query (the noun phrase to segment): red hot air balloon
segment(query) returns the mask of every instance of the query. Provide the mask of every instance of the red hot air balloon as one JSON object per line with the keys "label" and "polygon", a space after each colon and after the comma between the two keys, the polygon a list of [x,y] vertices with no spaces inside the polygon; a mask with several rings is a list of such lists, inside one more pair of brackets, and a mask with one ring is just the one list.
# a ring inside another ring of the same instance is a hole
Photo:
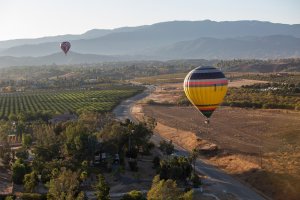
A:
{"label": "red hot air balloon", "polygon": [[70,42],[64,41],[66,42],[62,42],[60,45],[61,48],[64,53],[65,53],[66,55],[69,50],[71,46]]}

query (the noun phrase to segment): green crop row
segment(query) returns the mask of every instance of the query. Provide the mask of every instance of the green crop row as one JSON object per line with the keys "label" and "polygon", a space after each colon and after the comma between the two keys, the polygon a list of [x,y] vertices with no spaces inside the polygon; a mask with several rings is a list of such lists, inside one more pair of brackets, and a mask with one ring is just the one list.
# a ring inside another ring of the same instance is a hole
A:
{"label": "green crop row", "polygon": [[77,112],[80,111],[85,110],[102,112],[106,112],[112,110],[120,101],[137,93],[140,90],[136,88],[129,89],[129,88],[123,89],[97,90],[86,90],[64,91],[54,91],[34,93],[35,92],[11,93],[4,93],[0,94],[0,118],[7,118],[11,114],[16,114],[24,112],[31,112],[48,111],[52,113],[63,113],[67,111]]}

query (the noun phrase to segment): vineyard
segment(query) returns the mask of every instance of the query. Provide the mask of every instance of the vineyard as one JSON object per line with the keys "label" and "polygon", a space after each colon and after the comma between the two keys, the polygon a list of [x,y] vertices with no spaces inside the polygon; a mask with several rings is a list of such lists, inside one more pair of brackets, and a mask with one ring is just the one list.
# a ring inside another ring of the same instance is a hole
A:
{"label": "vineyard", "polygon": [[96,90],[84,90],[62,91],[33,92],[13,93],[4,93],[0,94],[0,118],[6,118],[11,114],[15,114],[23,112],[27,112],[48,111],[55,114],[62,113],[69,111],[73,111],[77,112],[83,110],[95,111],[99,112],[103,112],[112,110],[122,99],[129,97],[139,92],[140,88],[122,88],[120,89]]}

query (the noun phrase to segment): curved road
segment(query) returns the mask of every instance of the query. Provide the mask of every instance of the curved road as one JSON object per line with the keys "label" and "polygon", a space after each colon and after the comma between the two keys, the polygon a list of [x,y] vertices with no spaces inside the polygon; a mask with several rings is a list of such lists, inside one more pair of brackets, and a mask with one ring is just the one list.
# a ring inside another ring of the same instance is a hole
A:
{"label": "curved road", "polygon": [[[225,193],[230,193],[235,195],[238,199],[245,200],[262,200],[266,199],[251,189],[224,172],[210,165],[199,159],[198,159],[196,163],[196,171],[201,173],[207,176],[210,189],[213,191],[217,191]],[[115,114],[116,118],[122,121],[127,118],[133,121],[137,121],[131,114],[131,108],[137,101],[142,99],[149,95],[154,88],[153,86],[148,86],[148,89],[141,93],[124,101],[112,111]],[[175,148],[178,154],[184,156],[188,156],[189,152],[181,147],[175,144]],[[155,132],[152,138],[153,142],[157,144],[163,139]]]}

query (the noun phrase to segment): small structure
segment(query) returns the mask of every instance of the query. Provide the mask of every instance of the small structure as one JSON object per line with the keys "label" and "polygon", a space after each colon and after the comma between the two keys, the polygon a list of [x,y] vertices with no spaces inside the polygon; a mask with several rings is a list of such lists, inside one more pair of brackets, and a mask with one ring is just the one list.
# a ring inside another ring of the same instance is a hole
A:
{"label": "small structure", "polygon": [[287,72],[280,72],[276,74],[277,76],[281,77],[285,77],[289,75]]}
{"label": "small structure", "polygon": [[8,137],[8,142],[11,144],[17,143],[18,141],[17,135],[15,134],[9,134]]}

